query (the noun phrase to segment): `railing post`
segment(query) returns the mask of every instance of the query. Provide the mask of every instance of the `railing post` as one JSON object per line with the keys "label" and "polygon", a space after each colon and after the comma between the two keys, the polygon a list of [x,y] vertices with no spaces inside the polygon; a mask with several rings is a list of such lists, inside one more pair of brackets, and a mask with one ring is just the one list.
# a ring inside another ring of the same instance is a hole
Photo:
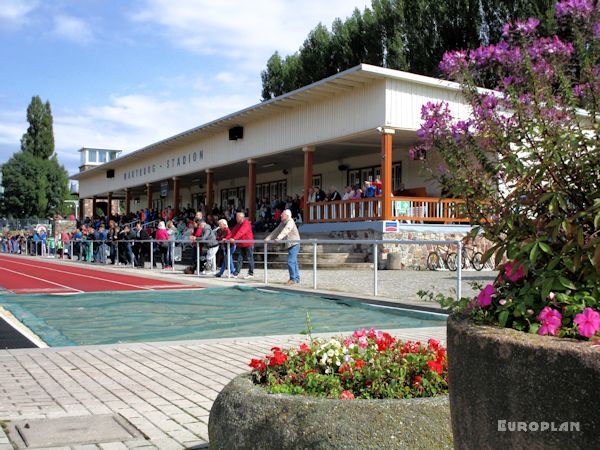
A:
{"label": "railing post", "polygon": [[317,243],[315,240],[313,243],[313,289],[317,290]]}
{"label": "railing post", "polygon": [[69,257],[72,261],[74,257],[74,243],[72,239],[71,238],[70,244],[70,248]]}
{"label": "railing post", "polygon": [[197,242],[196,245],[196,275],[199,276],[200,274],[200,248]]}
{"label": "railing post", "polygon": [[231,269],[230,271],[231,265],[231,242],[227,239],[226,246],[226,264],[227,264],[226,268],[227,272],[227,278],[231,278]]}
{"label": "railing post", "polygon": [[150,241],[150,269],[153,270],[154,262],[154,242],[152,241]]}
{"label": "railing post", "polygon": [[115,246],[115,258],[114,265],[119,265],[119,251],[118,242],[114,244]]}
{"label": "railing post", "polygon": [[462,296],[462,286],[461,288],[462,282],[462,243],[461,241],[457,241],[457,302]]}
{"label": "railing post", "polygon": [[374,296],[378,296],[378,247],[377,243],[374,243],[373,246],[374,271],[373,284],[374,282],[373,290]]}
{"label": "railing post", "polygon": [[264,257],[263,255],[264,263],[264,285],[268,284],[268,241],[264,241]]}
{"label": "railing post", "polygon": [[171,264],[171,268],[174,273],[175,269],[175,247],[176,249],[175,241],[172,241],[171,256],[169,263],[170,262]]}

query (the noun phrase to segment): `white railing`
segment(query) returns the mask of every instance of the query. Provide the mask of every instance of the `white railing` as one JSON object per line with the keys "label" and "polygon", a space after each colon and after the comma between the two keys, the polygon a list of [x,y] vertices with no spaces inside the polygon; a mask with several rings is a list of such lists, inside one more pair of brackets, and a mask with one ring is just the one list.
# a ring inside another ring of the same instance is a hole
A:
{"label": "white railing", "polygon": [[[378,296],[379,245],[387,244],[400,245],[441,245],[457,247],[456,256],[457,275],[456,284],[456,296],[459,300],[462,295],[462,242],[458,240],[374,240],[305,239],[290,241],[285,240],[275,241],[251,240],[222,241],[218,243],[223,246],[227,269],[231,268],[231,246],[241,243],[262,244],[264,250],[263,257],[264,277],[263,281],[266,286],[269,282],[268,262],[269,246],[292,243],[293,244],[308,245],[312,246],[312,262],[313,290],[318,288],[317,248],[319,244],[337,244],[368,245],[372,246],[373,266],[373,295]],[[119,259],[119,244],[128,244],[127,251],[129,252],[129,245],[149,245],[150,270],[153,270],[154,262],[154,251],[156,244],[168,243],[174,255],[177,244],[193,244],[193,241],[139,240],[126,240],[108,241],[88,240],[76,241],[72,240],[63,243],[63,251],[68,248],[70,257],[73,258],[75,245],[79,242],[78,253],[81,261],[84,246],[88,246],[87,252],[94,253],[94,243],[98,243],[97,251],[107,251],[102,245],[116,250],[115,261]],[[196,244],[196,275],[200,275],[201,257],[201,246]],[[174,261],[172,261],[172,271],[176,271]],[[26,255],[30,254],[28,245],[26,247]],[[228,269],[226,279],[232,276]],[[195,241],[200,244],[205,244],[208,242]],[[54,257],[58,257],[59,253],[55,252]],[[100,260],[106,261],[107,255]],[[208,241],[212,243],[217,241]]]}

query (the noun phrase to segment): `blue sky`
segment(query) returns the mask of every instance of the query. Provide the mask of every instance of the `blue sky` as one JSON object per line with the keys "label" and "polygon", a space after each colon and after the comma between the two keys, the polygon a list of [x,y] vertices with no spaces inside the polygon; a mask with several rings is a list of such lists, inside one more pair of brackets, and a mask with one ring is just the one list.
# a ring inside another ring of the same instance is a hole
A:
{"label": "blue sky", "polygon": [[151,0],[0,0],[0,59],[3,63],[0,72],[0,165],[20,148],[20,139],[27,127],[26,108],[34,94],[52,104],[57,155],[70,173],[76,172],[79,162],[77,150],[83,146],[123,149],[127,152],[259,102],[261,90],[260,72],[275,49],[284,54],[292,53],[300,47],[308,32],[320,21],[329,27],[335,17],[346,18],[357,7],[362,10],[371,0],[261,0],[255,1]]}

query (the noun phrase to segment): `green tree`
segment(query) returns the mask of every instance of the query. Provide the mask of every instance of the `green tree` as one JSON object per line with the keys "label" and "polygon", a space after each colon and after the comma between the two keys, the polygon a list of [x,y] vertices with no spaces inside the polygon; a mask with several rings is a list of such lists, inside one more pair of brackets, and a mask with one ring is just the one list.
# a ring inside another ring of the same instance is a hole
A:
{"label": "green tree", "polygon": [[27,110],[27,118],[29,126],[21,141],[21,151],[17,152],[2,166],[4,194],[2,208],[5,215],[18,218],[33,217],[45,217],[49,215],[53,215],[62,210],[65,197],[68,191],[68,175],[64,167],[60,165],[54,151],[53,120],[49,102],[43,103],[39,96],[34,96]]}
{"label": "green tree", "polygon": [[49,101],[43,104],[40,97],[36,95],[32,99],[27,109],[27,120],[29,124],[27,131],[23,136],[21,140],[21,151],[32,153],[35,156],[44,159],[49,159],[54,152],[53,120]]}

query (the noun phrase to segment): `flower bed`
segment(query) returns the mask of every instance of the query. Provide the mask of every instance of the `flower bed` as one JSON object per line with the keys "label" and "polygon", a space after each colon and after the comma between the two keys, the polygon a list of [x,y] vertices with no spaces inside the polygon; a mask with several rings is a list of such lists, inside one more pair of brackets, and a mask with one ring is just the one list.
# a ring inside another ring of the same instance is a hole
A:
{"label": "flower bed", "polygon": [[351,399],[358,398],[369,399],[430,397],[447,393],[447,362],[446,349],[437,341],[430,339],[426,345],[412,341],[404,342],[397,340],[388,333],[372,329],[368,330],[363,329],[355,331],[349,338],[333,338],[325,340],[312,340],[309,344],[303,343],[297,348],[283,350],[278,347],[272,348],[272,353],[263,359],[253,359],[249,365],[253,368],[252,376],[255,383],[265,386],[270,393],[298,394],[319,397]]}
{"label": "flower bed", "polygon": [[360,329],[347,338],[311,339],[296,348],[284,349],[275,346],[264,358],[251,360],[252,374],[238,377],[226,386],[214,402],[209,421],[209,437],[211,448],[266,449],[326,448],[412,448],[417,449],[452,448],[452,439],[447,391],[447,362],[446,349],[433,339],[426,344],[411,341],[403,342],[382,331]]}

